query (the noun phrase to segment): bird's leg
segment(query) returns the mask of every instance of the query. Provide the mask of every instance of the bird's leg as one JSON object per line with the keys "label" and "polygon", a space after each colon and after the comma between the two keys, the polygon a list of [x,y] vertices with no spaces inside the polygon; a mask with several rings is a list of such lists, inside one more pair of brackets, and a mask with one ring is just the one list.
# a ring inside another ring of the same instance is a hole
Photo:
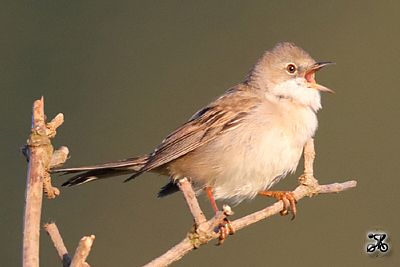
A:
{"label": "bird's leg", "polygon": [[[226,218],[218,225],[218,229],[220,233],[218,245],[220,245],[224,242],[228,235],[231,235],[235,233],[235,231],[229,220]],[[207,194],[207,196],[213,209],[215,214],[219,211],[219,210],[215,201],[215,199],[212,192],[212,187],[205,187],[204,191],[205,190]]]}
{"label": "bird's leg", "polygon": [[214,211],[215,214],[218,210],[219,210],[216,203],[215,199],[212,192],[212,188],[210,187],[205,187],[205,190],[207,194],[207,196]]}
{"label": "bird's leg", "polygon": [[297,202],[292,192],[288,191],[262,191],[257,194],[264,196],[271,197],[272,197],[282,201],[284,206],[283,209],[280,213],[282,215],[286,215],[289,213],[289,209],[292,213],[292,216],[291,221],[295,218],[297,210],[296,208],[296,204]]}

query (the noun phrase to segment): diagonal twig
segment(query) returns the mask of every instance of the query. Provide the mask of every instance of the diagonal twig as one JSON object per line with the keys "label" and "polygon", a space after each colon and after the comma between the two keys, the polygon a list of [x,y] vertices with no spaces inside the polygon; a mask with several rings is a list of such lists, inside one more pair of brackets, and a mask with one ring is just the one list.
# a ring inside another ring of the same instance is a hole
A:
{"label": "diagonal twig", "polygon": [[89,267],[90,265],[86,262],[86,258],[87,258],[89,254],[95,238],[94,234],[90,236],[85,236],[81,238],[78,246],[76,250],[70,266],[71,267]]}
{"label": "diagonal twig", "polygon": [[178,184],[179,188],[183,194],[190,211],[191,211],[193,217],[196,225],[199,225],[207,221],[207,220],[198,203],[195,193],[192,188],[190,183],[187,178],[184,178],[179,180],[177,184]]}
{"label": "diagonal twig", "polygon": [[[194,249],[215,239],[219,238],[219,233],[214,232],[214,226],[226,218],[225,212],[218,212],[214,217],[209,220],[195,225],[194,229],[180,242],[162,255],[145,265],[145,267],[166,266],[180,259],[189,252]],[[325,185],[319,185],[313,174],[313,164],[315,157],[314,142],[311,138],[304,147],[304,174],[299,177],[300,184],[293,192],[294,196],[297,201],[307,196],[311,197],[318,194],[327,193],[336,193],[353,188],[357,185],[357,181],[349,181],[342,183],[336,183]],[[283,202],[279,201],[270,206],[231,222],[232,227],[237,231],[243,228],[274,215],[279,213],[284,207]],[[187,179],[181,179],[178,184],[185,197],[194,218],[196,223],[203,221],[199,214],[203,214],[198,204],[192,187]],[[187,196],[195,196],[193,197],[186,197]]]}
{"label": "diagonal twig", "polygon": [[62,261],[63,267],[69,267],[71,263],[71,259],[65,246],[62,238],[59,232],[57,225],[53,222],[51,223],[47,223],[43,226],[45,230],[48,234],[53,242],[53,244],[59,256],[61,261]]}

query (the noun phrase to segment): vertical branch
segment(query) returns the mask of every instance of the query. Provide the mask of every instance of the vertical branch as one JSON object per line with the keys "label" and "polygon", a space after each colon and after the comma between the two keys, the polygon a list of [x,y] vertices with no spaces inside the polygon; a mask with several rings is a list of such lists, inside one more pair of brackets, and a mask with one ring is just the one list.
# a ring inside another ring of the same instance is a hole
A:
{"label": "vertical branch", "polygon": [[43,97],[41,99],[34,102],[31,132],[28,142],[28,149],[29,163],[27,175],[25,199],[24,221],[23,230],[23,267],[34,267],[39,266],[39,237],[41,213],[43,189],[43,179],[49,159],[49,155],[48,150],[52,150],[49,139],[46,134],[46,129],[44,109],[44,102]]}
{"label": "vertical branch", "polygon": [[299,180],[300,184],[308,186],[308,187],[314,191],[316,191],[315,189],[319,186],[318,181],[314,176],[313,166],[315,158],[314,138],[310,138],[305,144],[303,153],[304,155],[304,171],[303,175],[300,176],[298,180]]}
{"label": "vertical branch", "polygon": [[[50,141],[56,134],[56,130],[63,122],[63,114],[58,114],[50,123],[46,124],[46,117],[44,113],[44,100],[42,96],[41,100],[36,100],[33,105],[33,110],[31,132],[27,144],[23,149],[23,152],[29,162],[28,166],[25,199],[25,204],[23,228],[23,240],[22,263],[23,267],[39,267],[39,241],[42,200],[44,189],[44,183],[46,183],[45,192],[49,198],[53,198],[60,193],[57,189],[51,186],[51,180],[47,171],[51,162],[53,153],[53,148]],[[69,150],[65,148],[57,152],[66,158]],[[63,160],[58,160],[55,162],[59,163]]]}
{"label": "vertical branch", "polygon": [[308,140],[304,148],[304,174],[307,175],[313,175],[313,165],[315,157],[314,139],[312,138],[309,140]]}

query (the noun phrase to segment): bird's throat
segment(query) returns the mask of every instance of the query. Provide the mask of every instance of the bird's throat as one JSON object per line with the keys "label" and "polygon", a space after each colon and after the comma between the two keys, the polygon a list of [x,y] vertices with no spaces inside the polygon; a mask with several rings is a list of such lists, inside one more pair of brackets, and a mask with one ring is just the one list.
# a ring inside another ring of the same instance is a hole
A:
{"label": "bird's throat", "polygon": [[279,100],[289,100],[297,104],[308,107],[317,112],[321,107],[321,102],[320,93],[316,90],[312,88],[308,87],[306,81],[302,78],[292,79],[280,83],[269,90],[266,95],[271,94]]}

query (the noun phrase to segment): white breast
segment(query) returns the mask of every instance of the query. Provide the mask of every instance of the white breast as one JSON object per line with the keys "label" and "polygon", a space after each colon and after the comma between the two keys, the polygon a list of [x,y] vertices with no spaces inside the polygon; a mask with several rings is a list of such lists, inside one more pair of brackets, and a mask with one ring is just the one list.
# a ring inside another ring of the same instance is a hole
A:
{"label": "white breast", "polygon": [[236,204],[247,198],[254,198],[257,193],[270,187],[289,172],[293,172],[296,168],[306,141],[313,136],[317,127],[317,121],[315,113],[309,108],[297,105],[283,99],[273,103],[269,101],[259,107],[246,119],[242,125],[202,147],[193,155],[195,164],[191,167],[190,176],[197,187],[212,186],[215,199],[229,199]]}

